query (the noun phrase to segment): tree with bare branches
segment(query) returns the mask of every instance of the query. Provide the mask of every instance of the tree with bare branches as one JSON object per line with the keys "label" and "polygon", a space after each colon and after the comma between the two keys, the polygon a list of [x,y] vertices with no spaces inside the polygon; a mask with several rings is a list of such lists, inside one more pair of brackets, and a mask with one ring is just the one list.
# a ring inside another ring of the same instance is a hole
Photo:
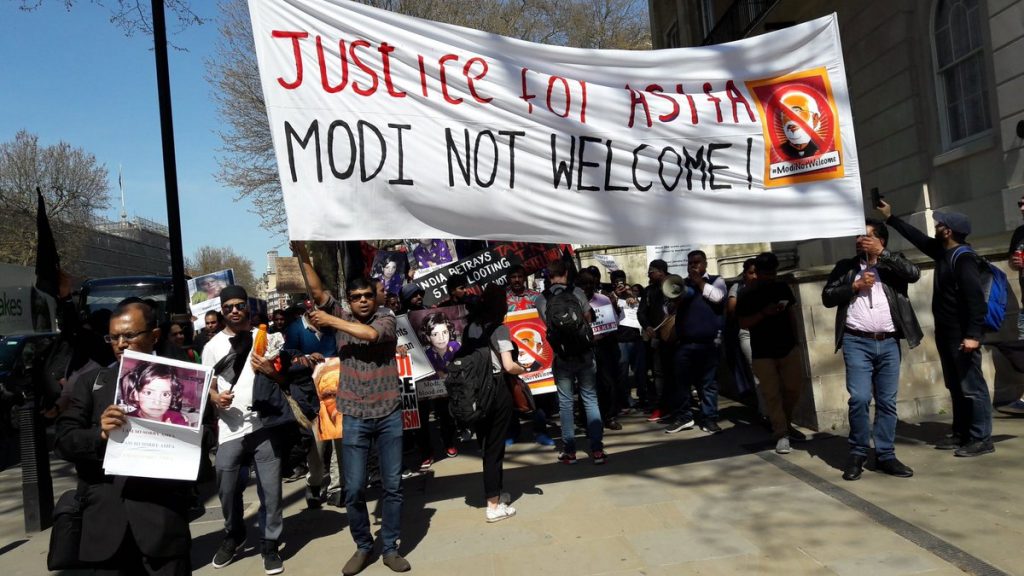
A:
{"label": "tree with bare branches", "polygon": [[[88,0],[89,3],[106,8],[109,12],[109,21],[120,29],[127,36],[132,36],[137,33],[152,35],[152,22],[151,3],[144,0],[115,0],[111,2],[106,2],[99,0]],[[203,24],[203,19],[191,9],[189,0],[164,0],[165,10],[170,12],[176,20],[179,31],[194,25],[199,25]],[[48,0],[19,0],[19,8],[24,11],[32,11],[41,7]],[[51,0],[51,2],[60,2],[68,12],[73,9],[76,4],[81,4],[83,0]]]}
{"label": "tree with bare branches", "polygon": [[88,229],[88,224],[109,206],[108,172],[105,166],[99,164],[93,154],[62,141],[50,146],[39,145],[38,136],[23,130],[17,133],[11,141],[0,143],[0,206],[4,207],[3,224],[0,228],[0,261],[26,266],[34,263],[36,252],[36,226],[37,188],[42,192],[59,250],[71,270]]}

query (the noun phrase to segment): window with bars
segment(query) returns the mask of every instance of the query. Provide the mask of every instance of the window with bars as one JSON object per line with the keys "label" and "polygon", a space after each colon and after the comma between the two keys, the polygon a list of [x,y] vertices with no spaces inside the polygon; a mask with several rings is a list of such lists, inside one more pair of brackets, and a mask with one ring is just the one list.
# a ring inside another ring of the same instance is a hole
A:
{"label": "window with bars", "polygon": [[946,148],[953,148],[971,137],[988,131],[991,126],[990,115],[989,92],[985,77],[985,68],[983,42],[981,30],[981,14],[978,0],[937,0],[933,33],[940,115],[943,120],[943,138]]}

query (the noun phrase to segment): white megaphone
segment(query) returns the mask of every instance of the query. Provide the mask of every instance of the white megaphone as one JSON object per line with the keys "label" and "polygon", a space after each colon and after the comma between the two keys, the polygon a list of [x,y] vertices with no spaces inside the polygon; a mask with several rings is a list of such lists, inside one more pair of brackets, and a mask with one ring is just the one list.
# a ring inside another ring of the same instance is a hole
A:
{"label": "white megaphone", "polygon": [[681,276],[674,274],[670,274],[664,278],[661,286],[663,294],[667,299],[672,300],[680,297],[685,292],[685,281]]}

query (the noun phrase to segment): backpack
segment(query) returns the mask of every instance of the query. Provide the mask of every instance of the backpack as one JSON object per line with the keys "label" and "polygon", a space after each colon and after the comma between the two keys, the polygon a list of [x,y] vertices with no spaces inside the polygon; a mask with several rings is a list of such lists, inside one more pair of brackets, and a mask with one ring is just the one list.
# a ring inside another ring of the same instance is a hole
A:
{"label": "backpack", "polygon": [[447,366],[447,375],[445,381],[450,413],[460,425],[468,427],[474,426],[482,419],[492,406],[496,394],[497,378],[492,369],[490,338],[499,325],[497,324],[485,331],[481,338],[475,339],[467,338]]}
{"label": "backpack", "polygon": [[977,260],[980,268],[983,293],[986,303],[986,314],[984,320],[985,331],[999,331],[1005,318],[1008,302],[1008,295],[1011,291],[1006,273],[979,255],[970,246],[961,246],[955,249],[951,257],[951,268],[955,270],[956,259],[962,254],[967,253],[973,254]]}
{"label": "backpack", "polygon": [[545,291],[546,304],[545,315],[547,338],[555,353],[561,357],[580,356],[593,350],[593,332],[584,315],[583,309],[573,290],[567,288],[553,294],[549,291]]}

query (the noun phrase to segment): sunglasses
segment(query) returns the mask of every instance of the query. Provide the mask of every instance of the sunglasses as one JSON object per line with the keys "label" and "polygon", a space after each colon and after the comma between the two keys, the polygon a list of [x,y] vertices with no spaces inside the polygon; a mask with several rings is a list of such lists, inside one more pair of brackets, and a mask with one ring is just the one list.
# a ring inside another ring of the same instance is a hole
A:
{"label": "sunglasses", "polygon": [[243,302],[243,303],[230,304],[226,304],[222,305],[222,311],[226,314],[230,313],[235,310],[241,311],[243,312],[247,310],[247,304]]}
{"label": "sunglasses", "polygon": [[375,294],[371,292],[362,292],[358,293],[350,293],[348,296],[349,300],[353,301],[366,300],[372,300],[375,298]]}

